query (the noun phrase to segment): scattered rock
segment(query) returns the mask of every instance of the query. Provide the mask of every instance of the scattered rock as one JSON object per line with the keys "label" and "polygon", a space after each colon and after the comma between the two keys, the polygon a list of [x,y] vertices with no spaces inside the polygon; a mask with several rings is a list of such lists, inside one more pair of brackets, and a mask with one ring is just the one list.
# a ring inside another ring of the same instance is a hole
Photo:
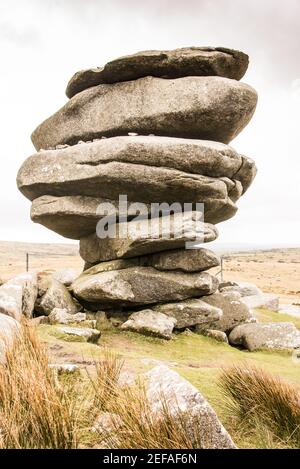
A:
{"label": "scattered rock", "polygon": [[53,278],[61,283],[67,287],[70,286],[77,277],[78,276],[78,272],[75,269],[69,268],[65,269],[61,269],[57,271],[53,274]]}
{"label": "scattered rock", "polygon": [[79,71],[70,80],[67,86],[66,95],[70,98],[87,88],[106,83],[112,83],[133,80],[143,77],[152,76],[166,78],[178,78],[188,76],[220,76],[238,80],[242,78],[247,69],[249,60],[247,55],[239,51],[224,48],[202,47],[191,47],[165,51],[155,51],[150,50],[123,57],[110,61],[103,67]]}
{"label": "scattered rock", "polygon": [[100,327],[97,326],[97,322],[96,320],[88,319],[86,320],[81,324],[88,328],[96,329],[100,330]]}
{"label": "scattered rock", "polygon": [[294,324],[286,322],[288,323],[275,323],[245,324],[235,327],[229,335],[229,342],[233,345],[242,345],[250,351],[261,349],[293,349],[300,348],[300,331],[296,328]]}
{"label": "scattered rock", "polygon": [[136,377],[137,379],[136,373],[131,371],[132,372],[123,371],[122,373],[121,371],[118,381],[118,385],[121,389],[122,388],[129,386],[133,386],[135,383],[136,385]]}
{"label": "scattered rock", "polygon": [[230,291],[237,291],[243,297],[254,296],[263,294],[262,293],[262,292],[255,284],[247,282],[237,282],[239,283],[231,282],[226,282],[232,285],[229,285],[225,284],[219,286],[219,290],[223,292]]}
{"label": "scattered rock", "polygon": [[221,293],[217,292],[212,295],[206,296],[201,297],[201,301],[202,300],[213,306],[222,310],[223,314],[219,320],[214,325],[214,329],[228,333],[235,327],[240,324],[251,321],[255,321],[255,319],[248,307],[244,304],[240,295],[238,292],[227,292]]}
{"label": "scattered rock", "polygon": [[[225,332],[224,332],[217,330],[207,329],[204,333],[205,336],[212,338],[217,341],[220,342],[228,344],[228,338]],[[195,332],[199,333],[197,332],[203,333],[203,330],[198,330],[198,325],[197,327],[196,325]]]}
{"label": "scattered rock", "polygon": [[87,320],[88,320],[94,323],[94,327],[100,330],[103,328],[107,327],[110,323],[108,318],[106,312],[102,311],[99,311],[95,312],[89,312],[87,315]]}
{"label": "scattered rock", "polygon": [[[166,403],[172,416],[176,416],[180,419],[180,413],[184,414],[190,418],[191,438],[193,441],[196,431],[200,435],[203,449],[216,449],[235,448],[233,441],[219,420],[216,414],[209,404],[197,389],[179,375],[179,374],[165,366],[157,366],[145,375],[148,379],[147,392],[147,397],[152,408],[153,416],[159,418],[162,414],[163,408]],[[162,394],[164,398],[162,401]]]}
{"label": "scattered rock", "polygon": [[103,434],[107,434],[107,437],[117,430],[123,423],[121,417],[117,414],[112,413],[108,412],[103,412],[96,418],[93,426],[92,429],[93,432],[98,432],[103,435]]}
{"label": "scattered rock", "polygon": [[0,362],[2,365],[5,361],[6,352],[13,344],[14,339],[20,332],[20,325],[18,321],[8,315],[0,313]]}
{"label": "scattered rock", "polygon": [[279,309],[279,298],[277,295],[266,293],[262,293],[262,294],[247,296],[243,296],[242,299],[243,303],[252,309],[255,308],[262,308],[267,309],[273,311],[278,311]]}
{"label": "scattered rock", "polygon": [[37,316],[39,317],[35,317],[30,320],[31,325],[36,326],[43,324],[49,324],[49,316]]}
{"label": "scattered rock", "polygon": [[50,368],[57,372],[59,374],[65,374],[63,373],[71,374],[76,372],[80,370],[79,369],[78,365],[74,364],[70,364],[64,363],[63,364],[59,363],[60,364],[50,364],[49,367]]}
{"label": "scattered rock", "polygon": [[81,328],[71,327],[61,327],[57,329],[61,332],[61,333],[85,340],[85,341],[93,343],[97,343],[101,335],[100,331],[96,329],[87,328],[79,327]]}
{"label": "scattered rock", "polygon": [[37,277],[36,273],[23,273],[13,278],[1,286],[0,287],[0,313],[6,314],[18,320],[21,320],[22,315],[31,318],[38,292],[37,281]]}
{"label": "scattered rock", "polygon": [[44,315],[49,315],[55,308],[64,309],[70,314],[76,314],[78,311],[78,307],[73,300],[73,299],[67,288],[61,283],[53,278],[52,278],[49,284],[49,287],[44,295],[38,301],[36,305],[36,310]]}
{"label": "scattered rock", "polygon": [[122,426],[123,424],[122,418],[118,414],[107,412],[102,412],[96,419],[92,428],[91,427],[91,431],[95,433],[99,433],[101,439],[100,448],[104,449],[108,449],[115,448],[118,444],[118,438],[116,434]]}
{"label": "scattered rock", "polygon": [[120,326],[122,330],[127,330],[140,333],[146,335],[151,335],[159,337],[166,339],[171,339],[173,330],[176,323],[176,319],[168,316],[162,313],[149,309],[137,312],[130,315],[127,321]]}
{"label": "scattered rock", "polygon": [[174,318],[177,320],[175,327],[176,329],[180,329],[197,325],[201,328],[211,327],[218,321],[219,321],[223,314],[221,309],[210,305],[200,299],[189,299],[184,301],[157,305],[152,309],[154,310]]}
{"label": "scattered rock", "polygon": [[109,319],[109,323],[113,325],[115,327],[120,327],[123,323],[127,321],[131,313],[128,311],[119,311],[117,312],[113,311],[109,316],[108,321]]}
{"label": "scattered rock", "polygon": [[86,314],[84,313],[80,313],[70,314],[67,309],[55,308],[54,308],[48,316],[50,324],[60,324],[79,323],[85,321],[86,321]]}
{"label": "scattered rock", "polygon": [[16,285],[8,283],[4,283],[0,288],[0,313],[7,315],[19,321],[21,320],[22,316],[22,286],[17,284]]}

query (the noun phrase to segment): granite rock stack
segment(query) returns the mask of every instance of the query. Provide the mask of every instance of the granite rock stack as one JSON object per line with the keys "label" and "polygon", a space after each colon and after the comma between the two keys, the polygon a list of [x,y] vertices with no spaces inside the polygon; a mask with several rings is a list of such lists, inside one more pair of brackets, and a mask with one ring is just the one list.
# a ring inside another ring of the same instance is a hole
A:
{"label": "granite rock stack", "polygon": [[[71,78],[65,94],[71,99],[58,111],[39,126],[32,134],[32,140],[37,152],[26,160],[20,169],[17,180],[19,189],[32,202],[31,219],[68,238],[80,240],[80,254],[85,262],[85,270],[72,284],[71,291],[80,303],[90,310],[104,310],[113,315],[117,311],[138,318],[141,328],[147,328],[147,317],[157,317],[167,329],[195,326],[210,330],[223,314],[221,301],[206,301],[211,297],[218,298],[218,279],[207,271],[219,264],[218,256],[202,245],[217,238],[218,232],[215,225],[234,216],[237,202],[251,184],[256,174],[255,162],[227,145],[249,122],[256,108],[257,96],[255,89],[239,81],[248,68],[248,55],[224,48],[202,48],[192,47],[170,51],[146,51],[111,61],[102,68],[80,71]],[[200,243],[199,249],[186,249],[188,243]],[[126,196],[126,207],[120,203],[120,196]],[[104,226],[110,236],[102,237]],[[168,213],[165,206],[177,208]],[[153,206],[160,208],[153,212]],[[167,324],[168,318],[174,322]]]}

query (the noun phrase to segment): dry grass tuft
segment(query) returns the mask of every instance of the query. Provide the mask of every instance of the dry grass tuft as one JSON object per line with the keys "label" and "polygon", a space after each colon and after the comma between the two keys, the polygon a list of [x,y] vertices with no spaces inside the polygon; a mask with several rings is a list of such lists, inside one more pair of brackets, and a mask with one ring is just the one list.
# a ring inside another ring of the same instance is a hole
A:
{"label": "dry grass tuft", "polygon": [[34,328],[23,323],[21,332],[15,340],[13,346],[7,348],[5,364],[0,365],[0,448],[53,448],[64,449],[77,447],[78,425],[78,409],[64,387],[59,384],[52,370],[48,368],[49,363],[47,353],[44,347],[37,338]]}
{"label": "dry grass tuft", "polygon": [[91,380],[94,389],[95,395],[95,399],[94,403],[95,407],[100,409],[104,411],[108,408],[110,401],[115,398],[118,387],[119,380],[124,364],[124,360],[118,355],[108,349],[106,349],[103,354],[103,359],[95,363],[96,379]]}
{"label": "dry grass tuft", "polygon": [[118,381],[123,365],[123,360],[118,356],[109,352],[101,363],[96,366],[97,377],[93,384],[96,393],[97,407],[103,412],[109,412],[111,416],[109,428],[105,431],[98,431],[99,441],[106,447],[121,449],[190,449],[203,447],[202,436],[199,431],[201,423],[199,418],[193,417],[192,423],[190,414],[183,413],[177,408],[171,412],[164,396],[161,394],[162,409],[159,416],[155,415],[147,398],[146,387],[145,383],[140,380],[133,385],[120,387]]}
{"label": "dry grass tuft", "polygon": [[[155,415],[147,398],[146,383],[138,380],[134,385],[120,386],[119,379],[124,364],[121,357],[108,350],[104,352],[103,357],[95,366],[95,375],[83,380],[77,376],[66,379],[58,377],[49,366],[47,351],[37,338],[34,328],[24,323],[21,332],[14,342],[13,346],[7,349],[5,363],[0,366],[0,448],[53,448],[62,449],[82,447],[130,448],[187,449],[200,448],[205,446],[199,418],[180,412],[179,408],[170,410],[163,395],[161,396],[162,408],[159,414]],[[91,432],[95,418],[101,416],[109,417],[104,426],[98,428],[97,432]],[[205,429],[209,441],[209,428]]]}
{"label": "dry grass tuft", "polygon": [[241,428],[256,433],[265,446],[273,446],[276,440],[278,446],[295,447],[299,448],[300,444],[300,393],[296,388],[259,368],[253,367],[238,366],[234,366],[223,370],[220,377],[220,384],[225,398],[226,406],[228,413],[234,416]]}

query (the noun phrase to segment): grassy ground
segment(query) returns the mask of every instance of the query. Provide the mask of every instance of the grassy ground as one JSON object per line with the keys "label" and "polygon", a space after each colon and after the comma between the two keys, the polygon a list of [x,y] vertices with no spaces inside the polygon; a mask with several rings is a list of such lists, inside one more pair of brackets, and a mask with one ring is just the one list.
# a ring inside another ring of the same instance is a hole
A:
{"label": "grassy ground", "polygon": [[[295,362],[289,353],[264,351],[250,352],[242,350],[217,342],[210,338],[190,333],[185,333],[175,336],[174,340],[168,341],[144,336],[129,332],[122,332],[106,323],[100,327],[102,334],[99,346],[79,341],[70,341],[69,337],[60,333],[57,326],[42,325],[38,327],[39,336],[48,346],[52,363],[77,363],[81,368],[92,369],[92,362],[101,357],[107,348],[121,355],[125,360],[125,371],[127,376],[131,377],[148,370],[161,362],[171,367],[197,387],[213,406],[222,421],[233,435],[239,446],[253,447],[266,446],[266,442],[242,435],[233,427],[230,416],[224,408],[222,394],[220,388],[217,384],[221,369],[237,364],[254,365],[266,370],[276,376],[283,378],[300,389],[300,363]],[[300,319],[285,315],[257,309],[256,314],[260,322],[288,321],[293,322],[300,330]]]}

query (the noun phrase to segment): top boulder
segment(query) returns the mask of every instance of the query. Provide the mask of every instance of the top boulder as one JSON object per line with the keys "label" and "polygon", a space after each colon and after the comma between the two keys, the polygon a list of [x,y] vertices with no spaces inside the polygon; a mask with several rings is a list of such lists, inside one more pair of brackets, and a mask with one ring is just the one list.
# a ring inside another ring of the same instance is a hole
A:
{"label": "top boulder", "polygon": [[179,78],[187,76],[217,76],[239,80],[243,77],[248,67],[249,60],[248,55],[236,50],[218,47],[192,47],[188,48],[182,48],[169,51],[144,51],[131,55],[122,57],[109,62],[103,67],[78,71],[70,80],[66,89],[66,95],[71,98],[78,93],[88,88],[102,84],[109,84],[120,82],[133,80],[147,76],[151,76],[163,78]]}

